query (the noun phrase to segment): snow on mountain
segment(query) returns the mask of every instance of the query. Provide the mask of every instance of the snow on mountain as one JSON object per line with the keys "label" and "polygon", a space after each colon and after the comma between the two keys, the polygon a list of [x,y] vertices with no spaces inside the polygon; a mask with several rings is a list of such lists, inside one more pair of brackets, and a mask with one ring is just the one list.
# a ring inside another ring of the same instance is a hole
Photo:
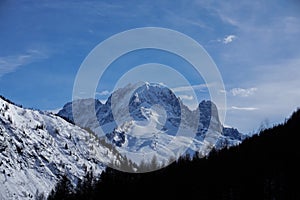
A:
{"label": "snow on mountain", "polygon": [[[60,117],[49,112],[25,109],[1,97],[0,99],[0,199],[32,199],[37,191],[49,193],[61,175],[66,174],[74,185],[88,170],[92,170],[96,174],[100,174],[105,168],[104,163],[121,163],[125,156],[136,163],[149,162],[155,157],[160,164],[171,158],[176,158],[182,154],[199,152],[206,155],[212,143],[217,149],[238,144],[244,139],[243,135],[233,128],[224,128],[219,120],[217,108],[211,101],[202,101],[196,110],[191,111],[171,90],[159,84],[139,83],[138,85],[132,84],[117,90],[110,96],[105,104],[95,99],[83,99],[67,103],[59,113]],[[77,106],[76,114],[78,127],[67,121],[74,121],[72,109],[74,105]],[[96,116],[90,111],[93,110]]]}
{"label": "snow on mountain", "polygon": [[95,174],[100,174],[105,167],[102,163],[109,163],[109,157],[114,157],[109,149],[101,145],[98,139],[92,134],[66,121],[60,117],[50,113],[27,109],[24,109],[9,102],[0,97],[0,199],[32,199],[37,191],[48,193],[56,183],[60,175],[65,174],[69,177],[73,184],[76,184],[78,178],[82,178],[87,170],[93,170]]}
{"label": "snow on mountain", "polygon": [[[219,149],[229,145],[235,145],[240,143],[242,139],[242,134],[235,129],[224,128],[219,119],[217,108],[213,102],[209,101],[202,101],[199,105],[197,109],[192,111],[186,106],[182,102],[170,89],[160,84],[139,83],[137,84],[130,84],[113,92],[104,105],[97,100],[88,99],[76,100],[73,104],[79,103],[77,111],[89,117],[89,113],[85,113],[88,110],[95,109],[96,113],[96,117],[91,116],[92,122],[85,118],[79,116],[77,120],[78,125],[82,127],[87,127],[97,133],[99,137],[105,137],[111,142],[117,146],[118,151],[124,154],[132,160],[138,163],[142,161],[149,161],[154,156],[161,160],[165,160],[171,157],[178,157],[186,151],[189,153],[200,151],[205,154],[205,148],[212,148],[209,146],[214,146]],[[63,117],[73,121],[72,114],[72,103],[68,103],[64,107],[58,114]],[[92,105],[93,108],[86,108]],[[103,132],[99,133],[100,128]]]}

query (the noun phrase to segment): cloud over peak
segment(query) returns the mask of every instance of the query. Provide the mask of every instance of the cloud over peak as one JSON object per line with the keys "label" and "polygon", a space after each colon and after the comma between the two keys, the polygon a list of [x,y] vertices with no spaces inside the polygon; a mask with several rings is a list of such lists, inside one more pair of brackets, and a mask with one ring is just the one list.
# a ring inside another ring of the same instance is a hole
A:
{"label": "cloud over peak", "polygon": [[191,95],[179,95],[179,97],[183,100],[194,100],[194,97]]}
{"label": "cloud over peak", "polygon": [[208,84],[197,84],[199,85],[183,86],[172,88],[173,93],[174,92],[183,92],[187,91],[198,90],[202,91],[207,89],[210,85]]}
{"label": "cloud over peak", "polygon": [[255,87],[246,89],[242,88],[234,88],[230,90],[230,93],[234,96],[244,97],[248,97],[254,94],[257,90],[257,88],[253,88]]}
{"label": "cloud over peak", "polygon": [[105,96],[109,95],[111,92],[107,90],[103,90],[105,91],[97,92],[96,91],[96,95]]}
{"label": "cloud over peak", "polygon": [[238,110],[249,111],[258,110],[258,108],[254,107],[242,107],[233,106],[230,108],[234,110]]}

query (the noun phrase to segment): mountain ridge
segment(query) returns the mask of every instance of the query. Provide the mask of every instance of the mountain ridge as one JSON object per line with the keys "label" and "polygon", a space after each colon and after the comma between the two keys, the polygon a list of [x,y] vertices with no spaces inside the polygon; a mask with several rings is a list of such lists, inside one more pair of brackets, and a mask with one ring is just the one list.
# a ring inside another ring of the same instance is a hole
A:
{"label": "mountain ridge", "polygon": [[[178,145],[184,146],[189,153],[193,152],[202,151],[200,146],[211,145],[216,145],[218,149],[222,148],[228,145],[237,145],[246,137],[236,129],[232,128],[225,128],[220,122],[216,105],[207,99],[200,102],[196,110],[190,110],[170,89],[163,85],[148,83],[138,83],[136,84],[130,84],[122,88],[118,89],[109,96],[105,104],[96,99],[82,99],[71,102],[64,105],[63,109],[57,114],[72,121],[73,118],[72,107],[74,103],[79,105],[76,111],[80,114],[77,120],[78,125],[82,127],[88,127],[100,137],[104,137],[117,146],[119,150],[124,152],[137,151],[157,151],[156,145],[161,143],[161,147],[162,152],[157,154],[165,154],[162,148],[167,145],[172,141],[178,139],[177,135],[188,136],[190,140],[182,139],[177,140]],[[85,108],[81,105],[95,106],[96,116],[90,116],[92,123],[87,119],[81,120],[81,115],[86,116],[90,115],[87,111],[94,108]],[[178,153],[170,155],[173,157],[178,157]],[[153,133],[150,139],[149,132]],[[96,117],[98,121],[94,121]],[[144,136],[148,135],[148,139]],[[142,138],[141,133],[144,134]]]}

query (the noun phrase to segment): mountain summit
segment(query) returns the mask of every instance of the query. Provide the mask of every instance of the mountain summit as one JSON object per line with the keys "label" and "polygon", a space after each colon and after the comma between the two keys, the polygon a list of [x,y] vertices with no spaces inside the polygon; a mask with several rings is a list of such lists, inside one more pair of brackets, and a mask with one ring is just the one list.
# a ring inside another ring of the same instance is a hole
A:
{"label": "mountain summit", "polygon": [[[136,158],[136,156],[129,156],[133,153],[143,153],[143,159],[147,160],[154,156],[160,159],[167,159],[170,157],[177,157],[181,155],[185,152],[191,153],[198,152],[206,154],[204,146],[211,149],[214,146],[219,149],[227,146],[239,144],[243,138],[243,135],[233,128],[224,128],[219,119],[217,106],[211,101],[204,101],[200,102],[196,110],[190,110],[170,89],[163,85],[150,83],[140,83],[136,84],[130,84],[113,92],[109,97],[106,103],[102,104],[99,100],[89,99],[83,99],[68,103],[57,114],[69,120],[74,121],[72,110],[75,104],[79,104],[76,109],[79,114],[76,120],[77,125],[88,128],[95,132],[99,137],[103,137],[110,142],[116,145],[119,151],[124,153],[134,161],[141,162],[141,158]],[[92,116],[86,111],[94,109],[96,116]]]}

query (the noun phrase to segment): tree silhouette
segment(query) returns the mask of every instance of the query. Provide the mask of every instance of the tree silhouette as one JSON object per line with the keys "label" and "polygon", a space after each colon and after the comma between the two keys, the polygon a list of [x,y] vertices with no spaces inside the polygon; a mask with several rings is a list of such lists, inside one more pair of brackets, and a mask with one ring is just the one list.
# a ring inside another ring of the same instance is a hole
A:
{"label": "tree silhouette", "polygon": [[56,199],[67,200],[72,199],[72,194],[73,188],[71,184],[69,179],[68,179],[66,175],[63,175],[60,180],[52,191],[51,190],[49,197],[48,195],[48,200],[58,200]]}
{"label": "tree silhouette", "polygon": [[[208,156],[204,157],[196,155],[192,159],[188,156],[180,158],[168,166],[159,170],[148,173],[129,173],[123,172],[107,167],[100,177],[93,178],[92,173],[88,179],[94,181],[84,181],[78,185],[74,193],[66,180],[62,179],[51,193],[48,199],[67,199],[63,194],[74,199],[79,199],[80,191],[85,191],[81,194],[91,194],[84,196],[88,199],[100,199],[108,196],[112,198],[120,196],[124,198],[128,196],[133,199],[138,192],[150,198],[157,198],[159,193],[159,198],[170,198],[170,196],[181,196],[187,199],[191,198],[196,199],[284,199],[300,199],[299,187],[300,173],[300,165],[298,161],[300,160],[299,142],[296,138],[300,132],[300,111],[297,111],[283,124],[275,126],[272,128],[262,130],[259,134],[245,140],[241,145],[219,151],[213,150]],[[148,163],[144,160],[139,167],[147,167],[158,164],[153,157],[152,162]],[[69,194],[73,192],[73,196]],[[123,161],[127,163],[130,161]]]}

